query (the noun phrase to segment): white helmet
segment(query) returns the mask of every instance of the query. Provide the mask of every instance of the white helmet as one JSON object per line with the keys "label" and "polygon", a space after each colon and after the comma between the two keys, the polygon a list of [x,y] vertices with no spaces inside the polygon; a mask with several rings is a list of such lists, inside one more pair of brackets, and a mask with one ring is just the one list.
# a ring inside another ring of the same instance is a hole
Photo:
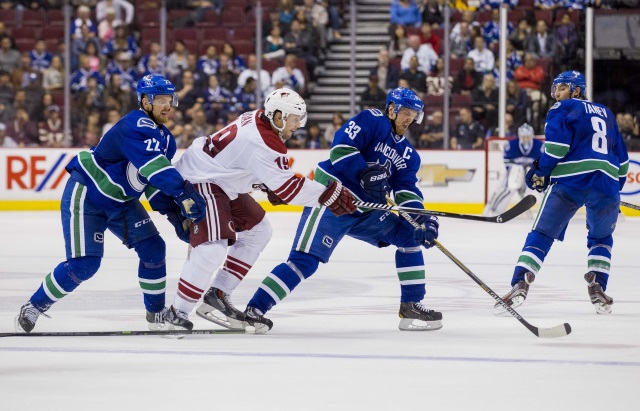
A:
{"label": "white helmet", "polygon": [[533,127],[526,123],[524,123],[519,127],[517,131],[518,135],[519,138],[526,137],[533,137],[534,135],[534,131]]}
{"label": "white helmet", "polygon": [[[300,116],[300,127],[305,127],[307,118],[306,104],[303,98],[296,92],[290,89],[283,88],[279,88],[268,94],[264,104],[266,117],[269,118],[274,128],[281,132],[285,128],[287,116],[291,114]],[[280,111],[282,113],[283,123],[283,127],[279,128],[272,122],[276,111]]]}

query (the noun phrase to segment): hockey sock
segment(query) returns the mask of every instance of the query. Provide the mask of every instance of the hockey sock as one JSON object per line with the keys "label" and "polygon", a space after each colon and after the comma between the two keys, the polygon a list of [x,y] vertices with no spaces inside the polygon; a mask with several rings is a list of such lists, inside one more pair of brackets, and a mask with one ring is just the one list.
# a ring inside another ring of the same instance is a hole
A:
{"label": "hockey sock", "polygon": [[244,278],[255,262],[271,238],[272,230],[271,226],[266,218],[250,230],[239,233],[237,241],[230,247],[223,267],[219,269],[214,279],[212,286],[221,290],[230,295]]}
{"label": "hockey sock", "polygon": [[524,280],[525,274],[530,272],[536,275],[540,269],[548,252],[553,244],[554,239],[535,230],[530,232],[526,239],[525,244],[519,257],[513,275],[511,285],[513,286],[518,282]]}
{"label": "hockey sock", "polygon": [[166,245],[159,235],[155,235],[140,242],[135,244],[134,248],[140,258],[138,273],[139,284],[143,292],[144,303],[145,307],[148,312],[160,312],[165,306],[166,276],[166,265],[165,261],[166,249]]}
{"label": "hockey sock", "polygon": [[212,268],[219,267],[224,260],[227,253],[228,239],[204,243],[193,248],[188,259],[184,264],[178,286],[178,290],[173,303],[175,308],[186,313],[190,313],[206,289],[213,273]]}
{"label": "hockey sock", "polygon": [[33,305],[42,312],[46,311],[56,302],[77,288],[82,282],[87,280],[93,276],[99,269],[101,257],[78,257],[59,264],[54,270],[47,275],[39,288],[33,295],[30,300]]}
{"label": "hockey sock", "polygon": [[611,260],[611,252],[613,244],[613,239],[611,235],[607,237],[603,238],[596,238],[588,237],[588,241],[587,245],[589,249],[588,258],[588,269],[596,274],[596,280],[602,287],[605,292],[610,272]]}
{"label": "hockey sock", "polygon": [[412,247],[410,248],[398,248],[395,255],[396,267],[401,289],[401,302],[420,302],[424,297],[426,292],[425,287],[426,282],[425,275],[425,271],[423,255],[420,247]]}
{"label": "hockey sock", "polygon": [[284,299],[302,280],[311,276],[318,269],[319,261],[315,256],[308,254],[295,251],[292,251],[287,262],[276,266],[268,276],[263,280],[258,289],[247,305],[258,308],[263,314],[270,310],[273,306]]}

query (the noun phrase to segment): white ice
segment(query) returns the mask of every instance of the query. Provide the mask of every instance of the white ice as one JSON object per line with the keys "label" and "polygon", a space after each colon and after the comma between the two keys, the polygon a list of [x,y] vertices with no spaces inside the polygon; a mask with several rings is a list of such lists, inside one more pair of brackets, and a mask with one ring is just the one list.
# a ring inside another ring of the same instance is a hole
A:
{"label": "white ice", "polygon": [[[559,339],[538,339],[513,317],[494,317],[492,298],[437,249],[426,250],[427,274],[427,306],[444,312],[443,329],[429,332],[402,332],[398,330],[399,287],[393,264],[394,249],[377,249],[349,238],[340,244],[331,261],[269,313],[275,325],[267,335],[205,335],[176,340],[147,336],[90,337],[0,337],[0,410],[297,410],[640,410],[637,388],[640,382],[640,255],[640,217],[619,222],[615,235],[612,273],[607,291],[615,300],[612,316],[598,316],[588,300],[586,282],[586,235],[584,215],[578,215],[571,223],[564,242],[556,242],[519,313],[534,326],[550,327],[569,322],[574,332]],[[104,259],[99,273],[50,309],[51,319],[39,318],[35,331],[142,330],[146,328],[135,253],[108,234]],[[13,331],[13,320],[21,306],[65,255],[58,212],[0,212],[0,333]],[[441,218],[441,243],[500,295],[508,291],[513,266],[533,221],[524,218],[498,225]],[[232,299],[242,309],[266,274],[287,257],[299,215],[295,213],[269,213],[275,236]],[[172,302],[187,246],[175,238],[171,226],[158,215],[152,215],[168,245],[168,303]],[[193,314],[196,329],[216,327]]]}

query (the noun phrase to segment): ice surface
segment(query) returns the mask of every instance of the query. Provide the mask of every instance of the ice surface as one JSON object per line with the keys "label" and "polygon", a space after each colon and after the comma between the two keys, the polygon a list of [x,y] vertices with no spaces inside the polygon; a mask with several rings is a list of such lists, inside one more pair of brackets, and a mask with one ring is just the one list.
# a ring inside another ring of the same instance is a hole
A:
{"label": "ice surface", "polygon": [[[640,371],[640,218],[621,220],[614,236],[613,269],[607,293],[615,299],[612,316],[597,316],[588,299],[586,287],[586,232],[583,214],[573,219],[564,242],[555,244],[526,301],[517,311],[534,326],[551,327],[568,321],[574,333],[561,339],[538,339],[512,317],[494,317],[492,298],[435,248],[425,252],[428,279],[426,305],[444,312],[443,329],[432,332],[402,332],[398,330],[399,286],[393,263],[394,249],[377,249],[348,238],[338,247],[331,261],[269,313],[275,324],[269,335],[225,335],[191,336],[179,341],[147,336],[0,339],[0,410],[48,410],[371,410],[638,410]],[[145,329],[144,309],[137,279],[137,258],[113,236],[108,234],[102,267],[96,276],[59,302],[49,312],[53,319],[40,318],[34,331],[68,331]],[[60,220],[56,212],[0,212],[0,332],[13,332],[13,317],[46,276],[64,257]],[[512,270],[532,221],[521,218],[503,225],[442,219],[440,239],[443,245],[500,295],[508,291]],[[264,276],[287,256],[298,218],[297,213],[269,213],[275,236],[232,299],[242,309]],[[187,246],[175,238],[171,226],[158,215],[152,215],[168,245],[168,302],[172,302]],[[216,327],[193,314],[192,319],[198,328]]]}

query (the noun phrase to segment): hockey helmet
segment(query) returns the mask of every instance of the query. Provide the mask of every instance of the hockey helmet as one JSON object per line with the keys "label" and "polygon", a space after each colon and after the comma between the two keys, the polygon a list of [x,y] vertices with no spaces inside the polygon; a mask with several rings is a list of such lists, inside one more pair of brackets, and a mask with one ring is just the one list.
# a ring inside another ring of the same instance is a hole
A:
{"label": "hockey helmet", "polygon": [[[280,131],[282,131],[286,125],[287,117],[291,114],[300,116],[300,127],[305,127],[307,119],[306,104],[303,98],[296,92],[290,89],[284,88],[280,88],[273,91],[266,96],[264,105],[266,118],[269,118],[273,126]],[[273,123],[273,119],[277,111],[281,111],[284,124],[282,128],[276,127]]]}
{"label": "hockey helmet", "polygon": [[517,133],[519,138],[526,137],[533,137],[534,135],[534,131],[533,127],[526,123],[524,123],[518,128]]}
{"label": "hockey helmet", "polygon": [[418,124],[421,123],[424,116],[424,105],[423,103],[416,93],[409,89],[402,87],[398,87],[390,91],[387,97],[385,107],[385,111],[386,113],[391,102],[394,104],[394,112],[396,115],[403,106],[418,113],[414,121]]}
{"label": "hockey helmet", "polygon": [[176,87],[167,79],[164,76],[151,74],[143,77],[139,82],[136,89],[139,105],[141,105],[143,95],[146,95],[150,104],[152,104],[156,95],[164,95],[171,96],[171,107],[178,107],[178,97],[176,93]]}
{"label": "hockey helmet", "polygon": [[578,71],[567,71],[558,75],[554,80],[551,89],[551,94],[552,98],[555,98],[555,93],[557,85],[563,84],[568,85],[572,94],[576,89],[576,87],[580,87],[580,92],[583,97],[586,96],[586,81],[583,74]]}

